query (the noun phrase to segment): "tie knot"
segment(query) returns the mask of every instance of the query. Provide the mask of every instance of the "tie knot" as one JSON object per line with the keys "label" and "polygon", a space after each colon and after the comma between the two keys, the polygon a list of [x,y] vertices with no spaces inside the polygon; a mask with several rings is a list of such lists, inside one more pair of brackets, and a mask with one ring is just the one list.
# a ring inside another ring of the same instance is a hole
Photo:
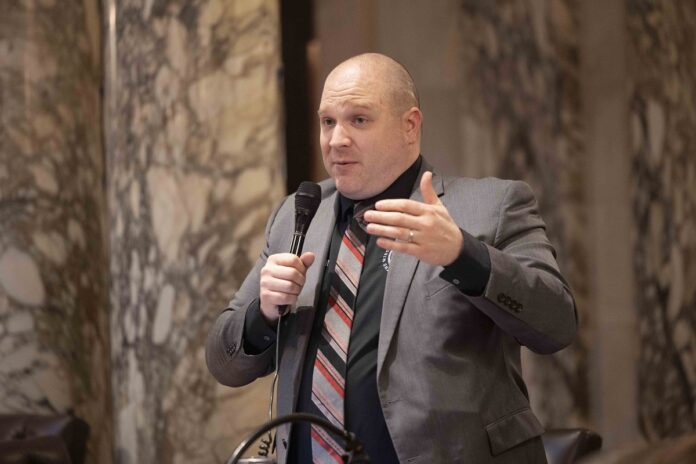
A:
{"label": "tie knot", "polygon": [[359,201],[354,204],[353,211],[353,220],[351,222],[356,222],[357,224],[363,231],[366,235],[366,228],[367,224],[364,219],[364,214],[369,210],[374,208],[374,202],[363,201]]}

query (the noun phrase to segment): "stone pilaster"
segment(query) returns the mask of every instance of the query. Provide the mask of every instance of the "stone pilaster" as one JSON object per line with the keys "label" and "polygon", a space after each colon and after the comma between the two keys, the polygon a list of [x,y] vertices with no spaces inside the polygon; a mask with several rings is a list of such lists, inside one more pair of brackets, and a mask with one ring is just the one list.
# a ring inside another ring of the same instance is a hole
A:
{"label": "stone pilaster", "polygon": [[581,3],[582,26],[581,67],[587,170],[584,174],[588,214],[584,235],[588,244],[590,293],[586,310],[592,315],[583,328],[589,347],[589,370],[592,428],[602,436],[604,450],[622,447],[639,440],[637,413],[637,361],[638,345],[633,268],[633,250],[630,233],[634,228],[631,209],[631,159],[629,147],[629,118],[627,60],[626,4],[620,1],[588,0]]}
{"label": "stone pilaster", "polygon": [[0,18],[0,411],[50,414],[71,411],[88,422],[91,428],[88,463],[111,463],[111,402],[109,376],[109,342],[106,273],[108,268],[105,250],[103,168],[101,138],[99,5],[97,1],[70,2],[28,1],[2,3]]}
{"label": "stone pilaster", "polygon": [[633,174],[633,210],[635,222],[634,268],[638,291],[637,298],[640,339],[639,398],[638,404],[642,431],[650,439],[674,436],[696,429],[696,284],[696,132],[696,48],[694,31],[696,27],[696,6],[689,2],[630,0],[628,4],[628,27],[630,42],[634,48],[635,58],[630,64],[634,83],[631,99],[631,122]]}
{"label": "stone pilaster", "polygon": [[[579,80],[579,8],[574,0],[526,2],[506,1],[489,2],[463,1],[460,8],[464,78],[461,87],[461,128],[465,160],[462,164],[466,175],[475,177],[488,175],[526,180],[535,192],[562,270],[569,280],[584,322],[589,318],[585,305],[588,297],[586,246],[583,242],[583,219],[586,215],[583,180],[583,146]],[[530,390],[533,407],[547,427],[587,422],[588,402],[585,337],[582,333],[571,347],[556,355],[543,357],[524,352],[525,375]]]}
{"label": "stone pilaster", "polygon": [[208,0],[151,2],[139,0],[107,1],[107,89],[106,96],[107,184],[111,222],[111,322],[117,463],[221,463],[254,425],[263,421],[268,399],[267,383],[237,390],[220,387],[208,372],[204,360],[204,342],[208,329],[249,270],[262,247],[264,223],[283,192],[279,83],[280,60],[277,2],[269,0],[247,1]]}

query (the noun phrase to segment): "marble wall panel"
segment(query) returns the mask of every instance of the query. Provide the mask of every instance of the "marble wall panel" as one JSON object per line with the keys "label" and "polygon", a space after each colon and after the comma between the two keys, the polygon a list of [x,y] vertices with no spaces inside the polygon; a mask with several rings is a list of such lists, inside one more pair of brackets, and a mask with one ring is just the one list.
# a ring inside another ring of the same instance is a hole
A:
{"label": "marble wall panel", "polygon": [[88,422],[91,428],[88,456],[89,463],[111,463],[111,400],[109,376],[109,342],[106,275],[108,267],[105,249],[103,167],[101,136],[99,5],[97,1],[66,2],[46,1],[2,2],[0,17],[0,412],[51,414],[71,411]]}
{"label": "marble wall panel", "polygon": [[[587,215],[582,176],[584,168],[579,79],[579,6],[575,0],[515,1],[505,0],[486,2],[474,0],[463,0],[460,4],[460,30],[462,35],[463,79],[460,96],[464,173],[473,177],[490,175],[526,180],[535,192],[562,270],[572,286],[578,307],[586,323],[589,315],[585,310],[588,294],[586,245],[583,241],[583,224]],[[586,423],[588,419],[587,344],[585,332],[581,331],[577,341],[570,348],[551,356],[538,356],[524,352],[525,377],[530,390],[533,407],[547,427]]]}
{"label": "marble wall panel", "polygon": [[696,428],[696,134],[696,7],[693,2],[678,2],[643,0],[629,0],[628,5],[628,33],[635,54],[629,64],[634,81],[631,97],[631,119],[633,174],[633,211],[636,225],[635,230],[634,268],[638,291],[637,298],[641,348],[639,375],[639,412],[642,431],[650,439],[679,435]]}
{"label": "marble wall panel", "polygon": [[106,126],[109,210],[111,218],[111,320],[116,456],[118,463],[221,463],[254,426],[265,420],[268,390],[263,382],[246,389],[234,390],[218,386],[204,365],[204,340],[210,326],[251,267],[262,246],[265,221],[283,193],[279,75],[280,68],[278,3],[271,0],[181,0],[177,1],[115,0],[106,2],[107,46]]}

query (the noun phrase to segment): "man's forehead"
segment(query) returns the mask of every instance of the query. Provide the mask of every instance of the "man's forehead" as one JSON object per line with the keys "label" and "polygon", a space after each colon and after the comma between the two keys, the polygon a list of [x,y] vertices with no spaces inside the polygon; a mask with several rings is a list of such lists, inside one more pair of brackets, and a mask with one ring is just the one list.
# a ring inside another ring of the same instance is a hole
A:
{"label": "man's forehead", "polygon": [[370,111],[375,109],[378,105],[378,101],[368,96],[358,95],[352,95],[324,95],[320,103],[318,111],[319,114],[334,110],[361,110]]}
{"label": "man's forehead", "polygon": [[358,107],[366,109],[370,109],[379,106],[382,102],[382,91],[379,83],[366,80],[351,80],[334,81],[334,82],[327,81],[321,96],[320,109],[331,107]]}

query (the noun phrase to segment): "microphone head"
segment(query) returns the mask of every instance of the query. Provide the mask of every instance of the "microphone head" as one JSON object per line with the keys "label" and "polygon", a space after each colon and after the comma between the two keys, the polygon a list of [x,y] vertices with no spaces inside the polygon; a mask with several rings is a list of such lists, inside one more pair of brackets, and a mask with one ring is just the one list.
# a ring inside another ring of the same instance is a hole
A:
{"label": "microphone head", "polygon": [[307,224],[311,221],[315,214],[321,201],[321,187],[316,183],[307,181],[303,181],[300,185],[296,193],[295,200],[295,207],[296,215],[301,215],[307,218]]}

